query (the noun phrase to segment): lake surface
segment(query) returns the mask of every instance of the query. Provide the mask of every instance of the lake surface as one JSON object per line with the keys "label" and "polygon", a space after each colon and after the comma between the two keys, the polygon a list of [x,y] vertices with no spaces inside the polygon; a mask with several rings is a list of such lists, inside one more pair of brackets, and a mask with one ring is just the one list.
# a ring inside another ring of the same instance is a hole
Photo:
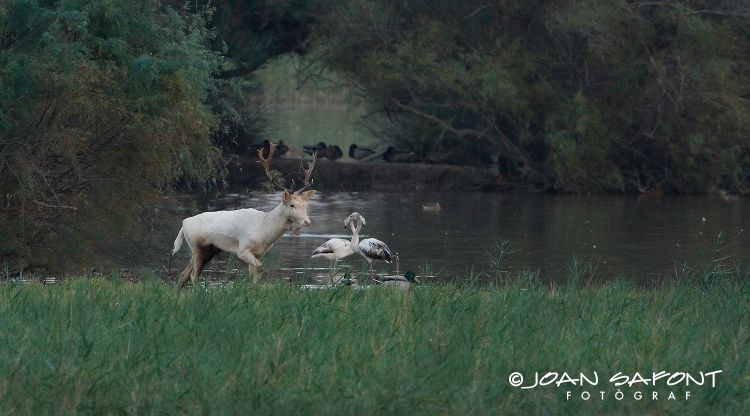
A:
{"label": "lake surface", "polygon": [[[595,280],[623,276],[645,282],[673,277],[683,264],[697,265],[707,259],[728,256],[744,261],[750,247],[750,239],[745,229],[750,219],[750,205],[744,200],[729,203],[717,198],[701,197],[669,197],[655,198],[611,196],[560,196],[518,193],[507,194],[470,192],[430,193],[321,192],[311,201],[308,211],[313,224],[298,235],[286,234],[274,247],[265,262],[269,276],[299,275],[304,268],[307,275],[322,274],[328,262],[309,259],[313,249],[331,237],[349,238],[342,220],[353,211],[359,212],[368,220],[362,234],[384,240],[400,256],[400,271],[412,270],[422,275],[434,275],[436,279],[468,279],[470,272],[491,271],[492,265],[490,255],[499,240],[507,240],[513,253],[503,258],[499,269],[512,276],[519,270],[539,270],[542,279],[564,278],[574,256],[583,263],[596,266]],[[228,194],[220,198],[208,200],[185,196],[179,197],[179,207],[160,211],[161,226],[154,229],[145,250],[134,254],[129,260],[131,267],[160,269],[164,266],[183,217],[207,210],[245,208],[270,209],[278,203],[279,195],[270,195],[261,199],[244,197],[239,194]],[[173,274],[181,269],[189,256],[185,244],[173,264]],[[222,273],[226,270],[228,256],[219,256],[207,266]],[[352,256],[341,262],[359,271],[364,263],[362,259]],[[440,203],[440,212],[423,210],[423,204]],[[385,273],[394,268],[381,262],[378,268]],[[713,253],[720,232],[722,236],[719,252]]]}

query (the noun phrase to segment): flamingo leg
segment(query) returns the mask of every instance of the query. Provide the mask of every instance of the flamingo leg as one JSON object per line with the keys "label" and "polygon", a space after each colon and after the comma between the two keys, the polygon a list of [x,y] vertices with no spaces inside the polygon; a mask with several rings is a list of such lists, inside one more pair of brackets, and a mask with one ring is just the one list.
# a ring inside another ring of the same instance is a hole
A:
{"label": "flamingo leg", "polygon": [[329,280],[331,284],[333,284],[337,281],[335,279],[337,268],[336,270],[336,266],[338,259],[334,259],[331,265],[331,268],[329,274]]}
{"label": "flamingo leg", "polygon": [[370,268],[371,273],[370,278],[371,276],[371,281],[375,280],[374,279],[374,272],[373,263],[372,261],[368,261]]}

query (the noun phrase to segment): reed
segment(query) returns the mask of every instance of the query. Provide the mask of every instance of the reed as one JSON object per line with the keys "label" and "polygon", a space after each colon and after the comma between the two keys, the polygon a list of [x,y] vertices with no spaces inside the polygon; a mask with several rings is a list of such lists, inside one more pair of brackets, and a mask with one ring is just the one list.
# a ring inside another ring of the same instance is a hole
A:
{"label": "reed", "polygon": [[[173,286],[154,279],[137,283],[91,278],[67,280],[56,285],[0,283],[0,414],[182,414],[404,414],[595,413],[746,414],[750,407],[750,283],[710,269],[711,279],[680,279],[646,290],[621,279],[600,284],[547,285],[531,278],[486,285],[426,285],[405,291],[377,288],[362,290],[345,287],[310,292],[287,284],[260,285],[240,281],[230,287],[176,292]],[[620,386],[626,398],[617,401],[608,378],[618,372],[628,373],[722,371],[715,386]],[[518,370],[532,383],[534,372],[599,373],[598,387],[550,386],[526,389],[510,387],[508,376]],[[581,400],[581,390],[591,391],[592,400]],[[642,391],[645,399],[634,400],[633,392]],[[678,400],[667,401],[668,392],[674,391]],[[651,391],[659,391],[659,400],[651,400]],[[684,390],[692,391],[689,400],[684,399]],[[608,392],[602,401],[599,390]]]}

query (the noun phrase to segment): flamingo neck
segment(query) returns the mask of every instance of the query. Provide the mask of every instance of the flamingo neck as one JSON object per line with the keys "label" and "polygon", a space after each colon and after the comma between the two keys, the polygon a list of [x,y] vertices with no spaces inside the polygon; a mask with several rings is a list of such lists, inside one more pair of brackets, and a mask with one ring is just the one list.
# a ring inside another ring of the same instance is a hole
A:
{"label": "flamingo neck", "polygon": [[358,234],[361,228],[361,223],[357,222],[356,229],[354,224],[350,222],[350,227],[352,232],[352,236],[351,241],[352,248],[355,252],[359,252],[359,236]]}

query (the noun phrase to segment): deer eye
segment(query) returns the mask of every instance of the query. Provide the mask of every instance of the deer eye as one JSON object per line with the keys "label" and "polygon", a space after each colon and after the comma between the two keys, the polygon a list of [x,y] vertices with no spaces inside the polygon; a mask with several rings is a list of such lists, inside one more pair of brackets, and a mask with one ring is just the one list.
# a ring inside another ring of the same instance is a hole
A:
{"label": "deer eye", "polygon": [[290,204],[290,207],[293,208],[296,206],[294,204]]}

